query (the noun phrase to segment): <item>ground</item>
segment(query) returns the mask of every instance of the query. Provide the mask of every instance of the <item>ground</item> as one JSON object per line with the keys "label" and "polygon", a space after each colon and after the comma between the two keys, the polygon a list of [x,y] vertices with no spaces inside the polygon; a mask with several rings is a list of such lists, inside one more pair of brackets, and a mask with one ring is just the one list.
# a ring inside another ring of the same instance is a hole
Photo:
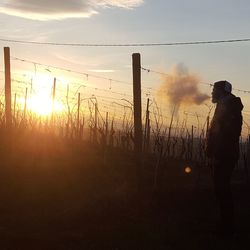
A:
{"label": "ground", "polygon": [[232,186],[236,209],[236,234],[234,238],[229,240],[224,240],[219,237],[217,230],[218,212],[212,186],[212,182],[210,169],[204,166],[194,168],[190,175],[184,172],[185,162],[176,160],[163,160],[160,165],[160,176],[155,189],[154,180],[154,174],[157,158],[153,156],[144,156],[142,166],[140,185],[137,184],[135,160],[132,153],[121,150],[100,147],[81,142],[57,139],[53,136],[33,135],[28,138],[20,136],[10,139],[3,136],[0,148],[1,159],[0,179],[0,249],[171,249],[249,249],[250,198],[249,194],[250,190],[246,183],[244,171],[237,168],[233,175]]}

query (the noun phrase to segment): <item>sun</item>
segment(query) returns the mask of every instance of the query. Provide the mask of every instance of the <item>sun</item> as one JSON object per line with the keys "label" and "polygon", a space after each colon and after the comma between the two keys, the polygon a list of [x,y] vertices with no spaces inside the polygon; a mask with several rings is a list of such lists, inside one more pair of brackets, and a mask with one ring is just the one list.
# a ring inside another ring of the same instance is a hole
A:
{"label": "sun", "polygon": [[32,96],[28,101],[28,105],[30,110],[35,113],[42,116],[47,116],[51,114],[53,113],[51,112],[57,112],[55,113],[62,112],[63,110],[63,105],[57,101],[54,101],[54,105],[52,100],[50,96],[40,94],[39,96]]}
{"label": "sun", "polygon": [[53,85],[53,77],[46,75],[39,74],[41,75],[37,75],[33,78],[31,94],[27,100],[27,109],[41,116],[46,116],[50,115],[54,112],[56,113],[61,112],[64,110],[64,106],[56,97],[53,101],[52,95]]}

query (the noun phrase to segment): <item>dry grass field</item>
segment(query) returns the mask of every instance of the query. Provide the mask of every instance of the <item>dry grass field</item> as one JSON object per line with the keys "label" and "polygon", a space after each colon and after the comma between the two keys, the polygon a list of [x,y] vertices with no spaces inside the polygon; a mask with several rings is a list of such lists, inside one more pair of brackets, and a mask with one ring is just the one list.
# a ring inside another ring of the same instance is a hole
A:
{"label": "dry grass field", "polygon": [[136,177],[135,162],[132,152],[122,150],[118,148],[105,148],[95,145],[59,138],[51,134],[43,134],[36,132],[27,132],[14,131],[11,136],[2,130],[0,150],[1,159],[0,178],[0,249],[7,249],[249,249],[250,200],[249,195],[249,188],[246,184],[244,171],[237,169],[234,173],[232,187],[235,198],[237,231],[234,239],[227,241],[218,238],[217,231],[218,212],[212,186],[211,172],[209,168],[202,166],[192,168],[192,172],[188,174],[184,171],[187,162],[168,159],[161,161],[157,189],[154,188],[154,173],[157,160],[156,156],[145,156],[142,161],[140,186]]}

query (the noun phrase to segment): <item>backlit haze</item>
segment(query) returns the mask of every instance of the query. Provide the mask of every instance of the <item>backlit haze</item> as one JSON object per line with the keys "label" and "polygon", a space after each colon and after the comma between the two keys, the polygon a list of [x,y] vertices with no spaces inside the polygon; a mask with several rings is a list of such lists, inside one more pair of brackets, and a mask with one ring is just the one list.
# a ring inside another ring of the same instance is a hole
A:
{"label": "backlit haze", "polygon": [[[187,119],[188,126],[194,125],[197,129],[204,124],[209,111],[212,107],[210,96],[211,92],[211,84],[216,81],[225,79],[232,83],[234,89],[250,91],[250,77],[249,73],[250,65],[250,42],[176,46],[138,47],[93,47],[59,46],[15,43],[0,41],[2,49],[0,80],[1,95],[4,93],[4,72],[3,47],[10,47],[11,58],[12,96],[16,95],[16,104],[18,109],[22,110],[25,103],[25,94],[27,88],[27,112],[33,113],[39,117],[49,117],[53,111],[59,116],[67,114],[69,107],[72,113],[77,110],[78,92],[81,99],[81,115],[88,116],[93,103],[97,101],[102,117],[109,111],[109,116],[117,120],[117,124],[122,123],[122,118],[131,119],[132,85],[132,53],[141,53],[142,67],[147,70],[142,70],[142,89],[143,113],[145,110],[147,97],[151,100],[150,110],[152,114],[157,113],[167,124],[170,119],[173,107],[177,107],[175,116],[177,120]],[[116,44],[147,43],[162,43],[241,39],[250,37],[249,27],[250,19],[250,2],[245,0],[235,1],[218,0],[204,1],[193,0],[189,1],[149,0],[99,0],[83,1],[77,0],[69,1],[63,0],[45,1],[25,0],[27,1],[6,0],[0,2],[0,39],[6,39],[47,43]],[[233,90],[234,94],[241,97],[244,107],[244,119],[243,136],[249,134],[247,127],[250,122],[250,94],[242,91]],[[54,78],[56,78],[56,89],[54,102],[52,101]]]}

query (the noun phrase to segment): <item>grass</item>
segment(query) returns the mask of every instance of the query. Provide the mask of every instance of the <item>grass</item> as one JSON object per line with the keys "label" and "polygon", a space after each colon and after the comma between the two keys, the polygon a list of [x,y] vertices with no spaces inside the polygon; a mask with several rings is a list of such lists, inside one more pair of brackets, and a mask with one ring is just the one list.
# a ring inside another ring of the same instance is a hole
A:
{"label": "grass", "polygon": [[153,156],[144,158],[142,170],[142,190],[137,190],[136,174],[133,154],[116,148],[103,148],[84,142],[75,141],[59,138],[51,134],[23,131],[14,131],[12,136],[2,131],[1,136],[0,155],[1,159],[0,180],[0,241],[1,249],[204,249],[244,249],[250,233],[248,227],[250,220],[249,212],[250,206],[249,190],[244,181],[244,173],[239,169],[235,172],[232,185],[234,194],[237,216],[237,237],[229,242],[222,241],[216,237],[216,222],[218,218],[218,213],[212,187],[212,183],[209,169],[205,167],[194,168],[191,174],[184,174],[185,161],[167,160],[161,162],[160,174],[158,190],[154,190],[154,172],[157,158]]}

